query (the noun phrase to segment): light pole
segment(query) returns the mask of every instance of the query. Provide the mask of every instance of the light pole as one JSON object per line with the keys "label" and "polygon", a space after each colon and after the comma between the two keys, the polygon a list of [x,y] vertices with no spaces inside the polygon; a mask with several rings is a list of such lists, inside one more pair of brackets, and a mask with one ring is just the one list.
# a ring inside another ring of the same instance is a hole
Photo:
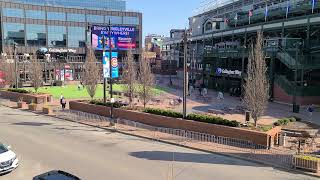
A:
{"label": "light pole", "polygon": [[169,82],[170,80],[169,85],[172,86],[173,85],[172,82],[172,73],[171,75],[172,71],[172,60],[173,56],[172,55],[172,50],[170,45],[170,64],[169,77]]}
{"label": "light pole", "polygon": [[15,89],[18,89],[18,71],[17,73],[18,69],[18,65],[16,57],[16,51],[17,45],[14,41],[13,48],[14,46],[14,53],[13,57],[14,55],[15,70]]}
{"label": "light pole", "polygon": [[295,45],[296,56],[295,63],[294,78],[294,86],[293,101],[293,112],[295,113],[299,113],[299,109],[296,101],[297,97],[296,98],[297,94],[297,73],[298,69],[297,65],[298,65],[297,63],[299,62],[297,62],[299,58],[299,46],[302,44],[299,42],[298,41]]}
{"label": "light pole", "polygon": [[192,73],[191,78],[192,76],[192,83],[194,83],[194,82],[196,78],[195,79],[196,72],[193,71],[196,71],[195,54],[196,49],[194,47],[193,52],[193,57],[191,65]]}
{"label": "light pole", "polygon": [[183,70],[183,118],[186,118],[187,114],[186,109],[187,104],[186,106],[188,86],[187,67],[187,30],[185,30],[183,39],[184,47],[184,53]]}
{"label": "light pole", "polygon": [[[103,80],[103,93],[104,103],[106,103],[106,77],[104,77]],[[104,55],[105,57],[105,47],[106,39],[104,35],[103,34],[102,40],[103,44],[103,48],[102,57],[105,58]]]}
{"label": "light pole", "polygon": [[113,118],[113,102],[114,104],[113,95],[113,89],[112,85],[113,87],[112,76],[112,50],[111,33],[111,22],[109,18],[108,28],[109,42],[109,68],[110,84],[110,100],[111,104],[110,117]]}

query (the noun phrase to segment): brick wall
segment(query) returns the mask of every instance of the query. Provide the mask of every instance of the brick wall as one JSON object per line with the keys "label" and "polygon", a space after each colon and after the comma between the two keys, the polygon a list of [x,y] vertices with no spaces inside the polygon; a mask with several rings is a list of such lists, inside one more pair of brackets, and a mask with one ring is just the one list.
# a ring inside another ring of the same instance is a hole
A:
{"label": "brick wall", "polygon": [[[124,110],[122,109],[114,109],[114,117],[117,118],[126,119],[134,121],[153,126],[164,127],[169,128],[180,129],[198,132],[219,136],[227,137],[246,140],[251,141],[257,144],[268,146],[269,136],[271,137],[272,142],[274,138],[281,130],[281,128],[276,128],[266,133],[249,130],[238,128],[224,126],[204,123],[193,121],[180,119],[161,116],[140,112]],[[89,113],[98,114],[104,116],[110,116],[110,108],[106,107],[93,105],[80,102],[70,101],[70,109],[75,110],[81,111]]]}
{"label": "brick wall", "polygon": [[[293,96],[287,94],[282,88],[275,84],[274,87],[273,92],[274,90],[274,100],[276,101],[285,103],[292,104],[293,98]],[[301,97],[303,96],[297,96],[296,100],[298,104],[302,105],[319,104],[320,104],[320,96],[307,96]]]}
{"label": "brick wall", "polygon": [[41,95],[25,94],[15,92],[11,92],[3,90],[0,90],[0,97],[1,97],[5,99],[9,99],[13,101],[19,101],[20,98],[23,98],[23,101],[29,103],[33,102],[39,104],[47,102],[50,102],[52,98],[51,97],[50,95],[45,94]]}

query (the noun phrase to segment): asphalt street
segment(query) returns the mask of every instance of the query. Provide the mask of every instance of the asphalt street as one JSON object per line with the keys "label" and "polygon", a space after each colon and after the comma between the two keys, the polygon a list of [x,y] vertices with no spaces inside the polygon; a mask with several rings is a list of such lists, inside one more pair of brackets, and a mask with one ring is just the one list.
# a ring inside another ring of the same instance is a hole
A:
{"label": "asphalt street", "polygon": [[0,107],[0,141],[12,146],[12,150],[16,152],[20,161],[20,166],[13,172],[0,177],[0,180],[27,180],[46,171],[59,169],[64,170],[76,175],[85,180],[166,180],[173,174],[175,180],[226,180],[230,179],[243,180],[253,179],[266,180],[294,180],[317,179],[311,177],[299,174],[287,172],[246,161],[214,154],[210,154],[130,136],[120,134],[57,119],[35,114],[30,112],[12,109],[4,107]]}

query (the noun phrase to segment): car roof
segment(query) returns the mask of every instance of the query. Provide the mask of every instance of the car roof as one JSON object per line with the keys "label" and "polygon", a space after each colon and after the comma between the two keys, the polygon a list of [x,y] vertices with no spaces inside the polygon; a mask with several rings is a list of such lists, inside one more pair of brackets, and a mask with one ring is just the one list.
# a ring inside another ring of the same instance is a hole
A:
{"label": "car roof", "polygon": [[81,179],[69,173],[59,170],[53,170],[55,171],[51,171],[40,175],[33,178],[33,180],[79,180]]}

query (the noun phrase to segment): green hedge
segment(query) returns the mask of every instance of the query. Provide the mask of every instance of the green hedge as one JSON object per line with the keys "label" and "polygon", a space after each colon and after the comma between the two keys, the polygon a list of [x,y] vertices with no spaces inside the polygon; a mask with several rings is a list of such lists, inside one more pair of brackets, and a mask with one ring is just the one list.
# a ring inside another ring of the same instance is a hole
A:
{"label": "green hedge", "polygon": [[280,126],[287,125],[292,122],[300,121],[302,119],[295,117],[290,117],[288,118],[284,118],[280,119],[276,122],[273,124],[276,126]]}
{"label": "green hedge", "polygon": [[182,118],[183,116],[183,114],[181,113],[169,110],[165,110],[152,108],[147,108],[142,112],[153,114],[164,116],[176,118]]}
{"label": "green hedge", "polygon": [[25,94],[30,93],[28,90],[22,89],[9,89],[6,91],[20,93]]}
{"label": "green hedge", "polygon": [[240,125],[240,123],[234,120],[232,121],[227,120],[220,117],[206,115],[198,114],[189,114],[187,117],[188,120],[192,120],[207,123],[221,125],[233,127],[239,127]]}
{"label": "green hedge", "polygon": [[[239,127],[240,125],[240,123],[236,121],[231,121],[218,117],[205,115],[199,114],[189,114],[186,119],[205,123],[221,125],[233,127]],[[154,114],[169,117],[178,118],[182,118],[183,116],[183,114],[181,113],[169,110],[165,110],[152,108],[147,108],[143,111],[146,113]]]}
{"label": "green hedge", "polygon": [[112,103],[109,102],[105,103],[99,100],[92,100],[91,99],[90,104],[93,104],[101,106],[105,106],[109,107],[113,106],[115,108],[120,108],[124,106],[125,106],[127,105],[118,102]]}

